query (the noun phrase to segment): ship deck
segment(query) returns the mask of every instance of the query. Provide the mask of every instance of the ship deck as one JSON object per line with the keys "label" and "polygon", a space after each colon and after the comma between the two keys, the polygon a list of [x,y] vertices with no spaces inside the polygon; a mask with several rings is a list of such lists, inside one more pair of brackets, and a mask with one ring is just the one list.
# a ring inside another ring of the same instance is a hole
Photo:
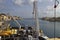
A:
{"label": "ship deck", "polygon": [[60,38],[49,38],[46,40],[60,40]]}

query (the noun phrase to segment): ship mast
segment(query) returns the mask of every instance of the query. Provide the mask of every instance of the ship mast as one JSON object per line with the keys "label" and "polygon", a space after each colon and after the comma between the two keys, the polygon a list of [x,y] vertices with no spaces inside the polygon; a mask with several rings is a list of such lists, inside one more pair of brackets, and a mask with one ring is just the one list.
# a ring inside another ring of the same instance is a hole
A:
{"label": "ship mast", "polygon": [[37,33],[37,38],[39,35],[39,27],[40,29],[39,24],[38,14],[37,5],[37,0],[34,0],[33,5],[33,13],[35,16],[35,30]]}

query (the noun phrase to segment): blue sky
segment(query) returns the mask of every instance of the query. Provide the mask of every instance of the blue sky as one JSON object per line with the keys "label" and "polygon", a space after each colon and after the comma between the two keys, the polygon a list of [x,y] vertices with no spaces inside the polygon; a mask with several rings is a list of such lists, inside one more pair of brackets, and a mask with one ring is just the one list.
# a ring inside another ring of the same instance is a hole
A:
{"label": "blue sky", "polygon": [[[25,18],[29,18],[34,16],[32,15],[33,9],[33,1],[35,0],[0,0],[0,14],[1,12],[6,13],[10,13],[11,15],[15,15],[20,16]],[[45,16],[49,17],[53,17],[54,15],[54,11],[53,7],[54,3],[54,0],[38,0],[38,11],[39,17],[45,17]],[[60,3],[57,8],[57,12],[56,16],[60,16]],[[60,1],[60,0],[57,0],[59,1]]]}

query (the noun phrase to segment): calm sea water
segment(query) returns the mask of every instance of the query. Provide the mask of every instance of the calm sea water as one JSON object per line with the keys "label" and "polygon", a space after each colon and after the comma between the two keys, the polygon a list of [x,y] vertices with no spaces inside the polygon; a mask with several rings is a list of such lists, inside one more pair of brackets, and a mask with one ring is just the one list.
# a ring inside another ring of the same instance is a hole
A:
{"label": "calm sea water", "polygon": [[[56,22],[55,25],[55,33],[54,31],[54,22],[45,21],[41,20],[39,20],[40,25],[40,29],[42,29],[45,35],[49,37],[54,37],[54,32],[55,34],[55,37],[60,37],[60,22]],[[34,20],[32,19],[26,19],[22,20],[18,20],[18,21],[21,25],[26,27],[26,25],[34,26],[35,24]],[[11,22],[11,26],[15,26],[18,27],[18,24],[17,26],[16,22],[11,21],[10,24]]]}

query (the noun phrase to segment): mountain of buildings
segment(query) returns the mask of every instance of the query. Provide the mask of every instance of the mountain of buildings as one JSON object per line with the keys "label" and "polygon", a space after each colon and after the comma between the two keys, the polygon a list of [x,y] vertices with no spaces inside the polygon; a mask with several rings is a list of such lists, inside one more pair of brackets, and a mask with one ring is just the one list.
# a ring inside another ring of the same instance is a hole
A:
{"label": "mountain of buildings", "polygon": [[60,22],[60,17],[44,17],[40,19],[42,20],[46,20],[47,21],[53,22],[57,21],[55,22]]}
{"label": "mountain of buildings", "polygon": [[12,16],[2,13],[0,15],[0,21],[4,20],[5,21],[9,21],[13,19],[13,18],[17,20],[22,19],[21,17],[16,16]]}

